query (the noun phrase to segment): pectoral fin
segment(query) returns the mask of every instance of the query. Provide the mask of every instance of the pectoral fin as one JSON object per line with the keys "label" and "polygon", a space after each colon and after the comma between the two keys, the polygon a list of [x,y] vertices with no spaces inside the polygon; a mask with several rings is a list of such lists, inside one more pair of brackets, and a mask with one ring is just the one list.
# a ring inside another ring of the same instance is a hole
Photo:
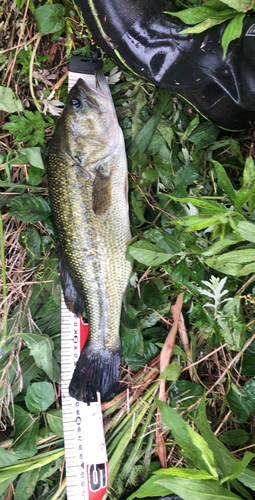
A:
{"label": "pectoral fin", "polygon": [[100,169],[98,169],[93,183],[92,206],[95,215],[103,215],[111,205],[112,191],[112,174],[106,175],[102,173]]}
{"label": "pectoral fin", "polygon": [[72,279],[64,263],[63,259],[60,254],[59,262],[59,266],[61,281],[62,288],[66,305],[69,310],[73,313],[80,317],[80,316],[84,316],[84,312],[85,306],[83,297],[75,287],[73,283]]}

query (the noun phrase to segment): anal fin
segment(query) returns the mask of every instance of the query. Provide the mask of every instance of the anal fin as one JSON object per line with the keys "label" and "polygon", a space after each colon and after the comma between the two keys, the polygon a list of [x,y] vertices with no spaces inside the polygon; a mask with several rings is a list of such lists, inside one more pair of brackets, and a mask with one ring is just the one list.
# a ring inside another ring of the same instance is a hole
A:
{"label": "anal fin", "polygon": [[60,254],[59,259],[59,266],[61,281],[62,288],[66,305],[69,310],[74,314],[75,314],[79,317],[84,315],[85,306],[84,299],[81,293],[76,289],[74,285],[71,277],[64,262]]}

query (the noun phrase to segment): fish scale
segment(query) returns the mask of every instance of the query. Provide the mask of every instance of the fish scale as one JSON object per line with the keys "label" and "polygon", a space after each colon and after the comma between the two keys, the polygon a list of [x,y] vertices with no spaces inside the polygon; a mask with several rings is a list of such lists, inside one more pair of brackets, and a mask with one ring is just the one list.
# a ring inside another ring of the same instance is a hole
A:
{"label": "fish scale", "polygon": [[[100,92],[105,94],[107,99],[101,104],[100,97],[84,84],[74,86],[69,95],[67,105],[59,121],[50,146],[48,164],[48,176],[51,204],[59,240],[61,280],[67,307],[80,316],[84,315],[84,305],[89,325],[89,337],[80,355],[70,386],[70,395],[84,401],[90,398],[88,387],[101,393],[102,401],[113,398],[117,386],[121,353],[119,334],[119,328],[122,300],[127,284],[131,268],[125,256],[127,242],[131,239],[128,211],[127,189],[127,166],[123,134],[118,124],[107,81],[101,72],[97,76]],[[84,104],[87,123],[82,124],[82,113],[72,113],[69,108],[74,96],[94,102],[90,105]],[[71,134],[75,129],[74,140]]]}

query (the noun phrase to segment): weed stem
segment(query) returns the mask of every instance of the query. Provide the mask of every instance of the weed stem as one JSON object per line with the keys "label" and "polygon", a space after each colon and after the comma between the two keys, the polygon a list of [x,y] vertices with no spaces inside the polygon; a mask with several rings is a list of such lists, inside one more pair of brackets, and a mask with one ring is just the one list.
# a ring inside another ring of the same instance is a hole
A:
{"label": "weed stem", "polygon": [[4,309],[4,327],[3,331],[5,338],[7,335],[7,295],[6,280],[5,265],[5,261],[4,240],[3,225],[2,218],[2,214],[0,217],[0,230],[1,250],[1,255],[2,269],[3,285],[3,289]]}

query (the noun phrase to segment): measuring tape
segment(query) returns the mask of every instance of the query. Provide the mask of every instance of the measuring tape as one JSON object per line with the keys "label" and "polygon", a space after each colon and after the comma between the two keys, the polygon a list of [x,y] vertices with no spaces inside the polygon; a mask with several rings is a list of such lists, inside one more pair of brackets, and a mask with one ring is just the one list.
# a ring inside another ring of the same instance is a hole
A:
{"label": "measuring tape", "polygon": [[[79,318],[67,309],[62,292],[61,299],[61,382],[62,406],[66,468],[67,494],[68,500],[102,500],[107,490],[108,484],[108,465],[105,441],[100,396],[97,391],[97,402],[84,403],[69,396],[69,387],[76,364],[88,336],[89,325],[83,318]],[[73,57],[69,63],[69,90],[76,82],[78,78],[83,78],[88,85],[95,86],[94,68],[102,66],[102,62],[91,58],[85,58]]]}

